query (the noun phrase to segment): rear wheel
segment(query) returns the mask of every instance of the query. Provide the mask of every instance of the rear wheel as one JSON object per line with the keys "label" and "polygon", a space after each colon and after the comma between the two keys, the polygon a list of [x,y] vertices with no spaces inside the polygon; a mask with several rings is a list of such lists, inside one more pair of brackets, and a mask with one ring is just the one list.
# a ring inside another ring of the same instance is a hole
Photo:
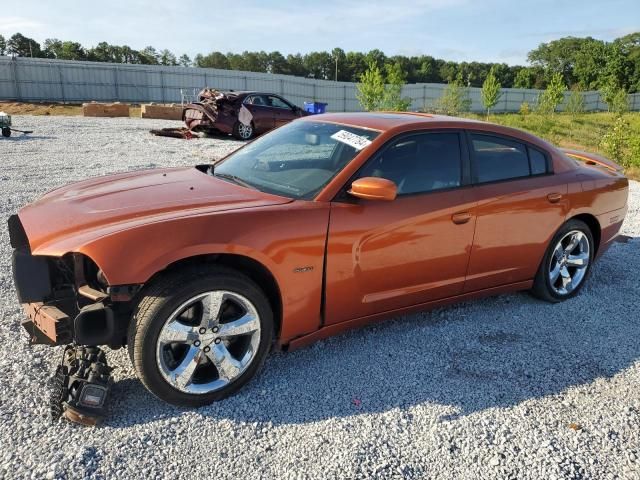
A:
{"label": "rear wheel", "polygon": [[592,234],[589,228],[584,222],[577,220],[569,220],[556,234],[552,240],[546,252],[535,279],[532,291],[537,297],[550,302],[558,302],[575,296],[582,287],[589,273],[593,259],[594,251],[594,243]]}
{"label": "rear wheel", "polygon": [[6,127],[3,127],[1,132],[3,137],[9,137],[11,136],[11,132],[10,128]]}
{"label": "rear wheel", "polygon": [[233,133],[234,137],[240,140],[250,140],[254,135],[254,128],[253,123],[246,125],[238,121],[234,126]]}
{"label": "rear wheel", "polygon": [[169,275],[154,282],[145,293],[132,320],[128,341],[131,359],[138,376],[149,391],[166,402],[181,406],[201,406],[226,397],[237,391],[254,376],[262,365],[270,348],[273,332],[273,317],[269,302],[264,294],[254,282],[238,272],[219,267],[214,270],[187,270]]}

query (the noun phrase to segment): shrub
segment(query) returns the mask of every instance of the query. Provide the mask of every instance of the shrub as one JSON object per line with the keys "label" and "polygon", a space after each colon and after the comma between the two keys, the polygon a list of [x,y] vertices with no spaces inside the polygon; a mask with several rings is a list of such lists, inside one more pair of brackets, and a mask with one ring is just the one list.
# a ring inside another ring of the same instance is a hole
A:
{"label": "shrub", "polygon": [[385,79],[381,70],[373,61],[361,76],[357,88],[356,96],[364,110],[369,111],[381,110],[406,111],[411,104],[411,100],[401,97],[402,89],[405,83],[404,76],[400,64],[386,65],[387,80],[388,84],[385,84]]}
{"label": "shrub", "polygon": [[562,103],[564,99],[564,92],[567,88],[564,84],[562,74],[557,71],[552,77],[547,87],[547,89],[542,92],[538,99],[537,112],[544,114],[553,114]]}
{"label": "shrub", "polygon": [[609,131],[605,133],[600,143],[600,147],[605,151],[607,155],[617,162],[624,166],[629,166],[630,164],[624,154],[625,150],[628,145],[628,133],[629,125],[623,117],[619,116],[615,121],[613,125]]}
{"label": "shrub", "polygon": [[463,112],[469,111],[471,104],[471,99],[469,98],[468,89],[462,86],[461,82],[457,81],[449,83],[445,89],[442,96],[436,102],[435,108],[438,113],[443,113],[447,115],[457,115]]}
{"label": "shrub", "polygon": [[521,103],[519,110],[519,112],[522,116],[526,116],[530,114],[531,112],[530,104],[527,102],[525,101]]}
{"label": "shrub", "polygon": [[381,102],[381,109],[389,111],[407,111],[411,104],[411,98],[402,98],[402,89],[405,83],[405,77],[400,64],[398,63],[386,65],[387,81],[387,86],[385,84],[383,96]]}
{"label": "shrub", "polygon": [[628,96],[626,91],[615,83],[615,81],[611,80],[604,85],[600,90],[601,99],[608,105],[608,111],[620,114],[626,113],[630,109]]}
{"label": "shrub", "polygon": [[380,70],[374,62],[371,62],[367,70],[360,76],[360,83],[357,84],[357,89],[356,96],[362,107],[367,111],[373,111],[378,109],[384,97],[385,88],[384,79]]}
{"label": "shrub", "polygon": [[566,107],[567,112],[573,115],[584,113],[585,109],[585,102],[584,97],[581,91],[574,89],[571,93],[568,99]]}

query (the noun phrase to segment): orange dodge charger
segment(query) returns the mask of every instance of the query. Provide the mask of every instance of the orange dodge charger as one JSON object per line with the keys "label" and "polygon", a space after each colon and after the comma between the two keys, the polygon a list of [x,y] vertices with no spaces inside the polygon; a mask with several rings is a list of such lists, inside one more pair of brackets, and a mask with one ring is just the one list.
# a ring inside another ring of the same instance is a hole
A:
{"label": "orange dodge charger", "polygon": [[[348,113],[301,118],[255,140],[214,165],[129,172],[80,182],[54,190],[9,219],[15,286],[27,316],[24,322],[34,344],[127,347],[138,376],[151,393],[175,405],[202,406],[237,391],[256,374],[271,348],[294,348],[374,321],[463,300],[525,289],[544,300],[557,303],[579,293],[596,258],[604,253],[620,229],[627,210],[628,181],[615,163],[593,154],[561,150],[528,133],[483,122],[439,116],[402,113]],[[97,397],[87,394],[88,404]]]}

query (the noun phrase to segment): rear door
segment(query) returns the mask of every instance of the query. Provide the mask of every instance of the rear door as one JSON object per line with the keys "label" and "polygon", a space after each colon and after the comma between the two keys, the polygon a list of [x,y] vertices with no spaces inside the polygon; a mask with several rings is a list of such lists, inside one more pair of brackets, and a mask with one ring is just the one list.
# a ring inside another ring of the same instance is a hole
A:
{"label": "rear door", "polygon": [[267,96],[259,94],[253,94],[246,97],[243,104],[251,113],[253,123],[257,133],[263,132],[274,128],[274,116],[272,110],[268,103]]}
{"label": "rear door", "polygon": [[475,234],[464,291],[468,292],[533,279],[546,248],[552,236],[564,221],[568,209],[566,180],[553,174],[550,156],[539,148],[506,136],[469,131],[468,137],[474,182],[473,197],[477,205],[477,216]]}
{"label": "rear door", "polygon": [[274,125],[276,128],[285,124],[298,117],[298,116],[294,111],[294,107],[279,96],[273,95],[267,96],[267,101],[272,110],[274,121]]}
{"label": "rear door", "polygon": [[376,176],[394,181],[398,187],[398,197],[393,201],[378,201],[358,199],[345,194],[332,201],[326,259],[326,324],[333,324],[356,318],[410,306],[462,293],[473,236],[475,220],[473,213],[474,203],[466,172],[466,149],[462,132],[445,132],[405,135],[393,140],[372,157],[355,178]]}

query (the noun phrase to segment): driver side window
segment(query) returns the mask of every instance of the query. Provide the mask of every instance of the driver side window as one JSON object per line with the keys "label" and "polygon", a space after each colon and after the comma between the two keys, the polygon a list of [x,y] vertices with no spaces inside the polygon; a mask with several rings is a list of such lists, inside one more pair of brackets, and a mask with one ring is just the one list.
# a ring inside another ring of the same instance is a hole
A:
{"label": "driver side window", "polygon": [[456,133],[424,133],[403,137],[393,142],[366,164],[358,177],[378,177],[390,180],[396,184],[398,195],[422,193],[461,186],[462,176],[462,159],[460,143],[460,135]]}

